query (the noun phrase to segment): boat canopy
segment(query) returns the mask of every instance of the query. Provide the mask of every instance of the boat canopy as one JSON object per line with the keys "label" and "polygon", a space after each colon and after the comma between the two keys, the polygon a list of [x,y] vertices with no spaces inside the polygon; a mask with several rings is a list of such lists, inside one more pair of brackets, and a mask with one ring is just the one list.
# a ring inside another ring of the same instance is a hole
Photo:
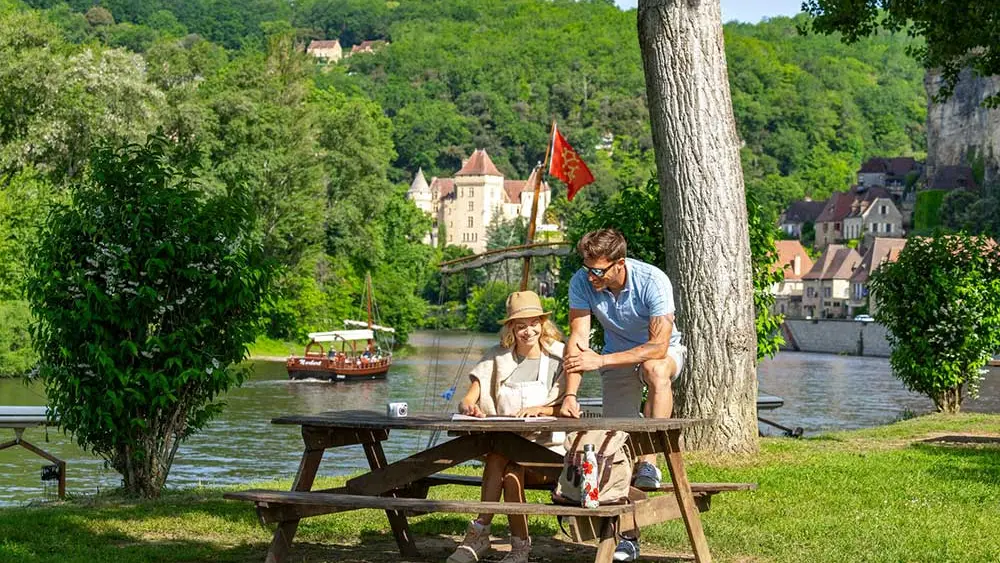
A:
{"label": "boat canopy", "polygon": [[373,330],[363,329],[358,330],[346,330],[323,332],[309,333],[309,337],[316,342],[330,342],[340,340],[346,341],[359,340],[369,340],[374,338]]}
{"label": "boat canopy", "polygon": [[[368,323],[363,321],[349,320],[343,320],[345,326],[368,327]],[[395,333],[395,329],[391,327],[387,327],[375,324],[371,324],[372,329],[391,333]]]}

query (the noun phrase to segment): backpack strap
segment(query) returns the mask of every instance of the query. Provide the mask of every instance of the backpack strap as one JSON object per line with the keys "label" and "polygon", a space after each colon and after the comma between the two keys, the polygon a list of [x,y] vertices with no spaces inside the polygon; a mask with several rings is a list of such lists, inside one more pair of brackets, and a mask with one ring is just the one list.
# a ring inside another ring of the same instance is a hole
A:
{"label": "backpack strap", "polygon": [[606,449],[612,439],[615,435],[615,431],[606,431],[605,438],[599,449],[597,453],[602,455],[606,455]]}

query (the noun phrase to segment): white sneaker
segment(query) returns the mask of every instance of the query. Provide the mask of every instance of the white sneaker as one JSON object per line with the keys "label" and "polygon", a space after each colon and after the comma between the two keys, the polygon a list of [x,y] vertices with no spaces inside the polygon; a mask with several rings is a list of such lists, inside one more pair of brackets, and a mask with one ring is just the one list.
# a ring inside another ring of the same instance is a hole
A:
{"label": "white sneaker", "polygon": [[633,481],[633,485],[638,488],[647,489],[654,489],[659,487],[661,482],[662,477],[660,469],[653,464],[646,462],[641,462],[638,466]]}
{"label": "white sneaker", "polygon": [[477,563],[481,558],[489,549],[491,545],[490,538],[490,525],[484,525],[474,520],[469,523],[464,539],[453,554],[447,558],[447,563]]}
{"label": "white sneaker", "polygon": [[523,540],[514,536],[511,536],[511,550],[506,557],[503,558],[500,563],[528,563],[531,547],[531,542],[530,537]]}
{"label": "white sneaker", "polygon": [[639,555],[639,544],[638,540],[628,539],[622,539],[617,546],[613,556],[614,561],[623,561],[627,562],[636,561]]}

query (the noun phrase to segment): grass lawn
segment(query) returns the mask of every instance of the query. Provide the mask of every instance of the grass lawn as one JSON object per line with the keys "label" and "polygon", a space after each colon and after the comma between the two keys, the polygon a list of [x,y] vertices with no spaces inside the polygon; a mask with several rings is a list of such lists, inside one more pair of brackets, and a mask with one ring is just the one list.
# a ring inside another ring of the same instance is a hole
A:
{"label": "grass lawn", "polygon": [[[803,440],[764,438],[760,455],[749,457],[713,456],[694,452],[688,456],[690,477],[695,481],[751,481],[760,484],[757,491],[718,494],[702,521],[716,561],[763,562],[943,561],[1000,562],[1000,416],[967,414],[952,417],[934,414],[870,430],[835,433]],[[262,562],[271,535],[257,524],[251,505],[221,500],[222,488],[167,493],[156,502],[129,502],[116,497],[80,498],[48,506],[0,509],[0,562],[65,563],[192,561]],[[399,561],[383,512],[355,511],[302,521],[289,562]],[[440,514],[411,518],[411,529],[429,561],[444,560],[464,530],[466,515]],[[532,518],[530,527],[537,546],[533,561],[591,561],[594,549],[564,542],[554,519]],[[643,560],[665,561],[684,560],[690,550],[682,524],[677,520],[643,530]],[[926,442],[937,435],[971,435],[994,437],[991,443]],[[453,486],[433,489],[432,496],[478,498],[477,489]],[[495,538],[507,537],[505,518],[499,515],[494,524]],[[335,486],[344,479],[319,480],[317,487]],[[263,485],[287,490],[289,480]]]}

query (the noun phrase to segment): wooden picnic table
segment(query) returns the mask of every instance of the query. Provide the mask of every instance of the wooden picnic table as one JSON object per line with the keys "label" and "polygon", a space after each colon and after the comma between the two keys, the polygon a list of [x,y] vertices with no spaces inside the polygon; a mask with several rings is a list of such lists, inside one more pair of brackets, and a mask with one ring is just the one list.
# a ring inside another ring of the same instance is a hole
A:
{"label": "wooden picnic table", "polygon": [[[754,488],[748,484],[697,485],[694,492],[687,476],[681,453],[681,430],[708,421],[691,419],[561,418],[551,421],[451,420],[450,416],[413,413],[402,419],[371,411],[332,411],[319,414],[283,416],[272,420],[273,424],[301,426],[304,451],[291,492],[256,490],[225,494],[225,498],[255,502],[261,524],[278,523],[265,561],[275,563],[284,560],[302,518],[341,511],[365,508],[384,509],[401,553],[407,556],[419,555],[407,523],[407,514],[433,512],[528,514],[546,514],[571,517],[575,540],[599,539],[596,562],[610,563],[617,542],[616,532],[682,517],[697,561],[708,563],[711,559],[698,512],[707,509],[710,496],[718,491]],[[628,432],[635,455],[664,452],[671,481],[658,490],[671,493],[647,498],[645,493],[633,488],[636,500],[628,504],[603,505],[596,509],[552,504],[426,500],[428,487],[448,483],[479,484],[478,480],[440,474],[444,470],[495,451],[553,484],[563,468],[563,456],[520,436],[527,431],[581,431],[585,430],[618,430]],[[371,471],[348,480],[344,487],[313,492],[313,483],[326,448],[362,444]],[[446,431],[460,436],[391,464],[387,463],[382,444],[392,430]]]}
{"label": "wooden picnic table", "polygon": [[25,429],[38,426],[45,426],[54,422],[46,406],[0,406],[0,428],[9,428],[14,430],[15,434],[14,439],[0,444],[0,450],[18,446],[22,447],[51,462],[56,466],[58,473],[58,498],[63,499],[65,495],[66,462],[58,458],[39,447],[23,439]]}

